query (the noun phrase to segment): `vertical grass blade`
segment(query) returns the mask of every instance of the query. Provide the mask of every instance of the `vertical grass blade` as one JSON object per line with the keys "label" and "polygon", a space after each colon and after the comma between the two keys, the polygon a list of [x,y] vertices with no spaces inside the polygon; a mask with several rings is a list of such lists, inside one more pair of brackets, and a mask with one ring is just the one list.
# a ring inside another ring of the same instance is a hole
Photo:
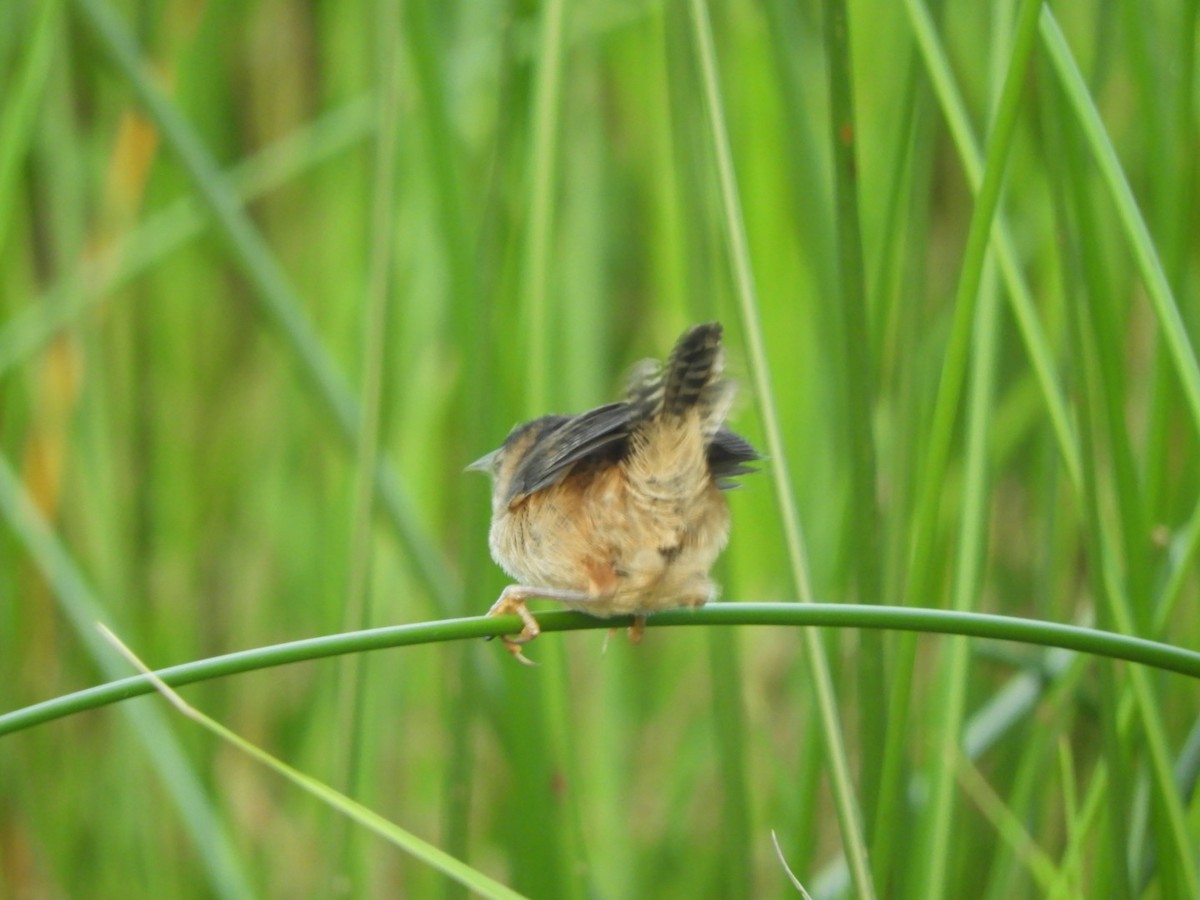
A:
{"label": "vertical grass blade", "polygon": [[[377,24],[373,61],[376,78],[377,128],[373,166],[372,238],[362,316],[362,363],[361,382],[362,414],[354,443],[357,449],[352,489],[349,559],[343,616],[343,631],[360,630],[372,625],[374,602],[371,579],[376,502],[374,479],[380,456],[385,341],[393,280],[393,260],[396,237],[395,187],[396,183],[399,49],[401,16],[397,0],[378,0],[373,11]],[[352,656],[342,660],[337,680],[338,726],[333,731],[335,767],[332,778],[342,794],[360,795],[364,765],[374,757],[365,736],[364,724],[369,658]],[[343,828],[334,830],[339,839],[332,844],[332,859],[357,894],[366,888],[354,862],[355,836]]]}
{"label": "vertical grass blade", "polygon": [[[21,163],[30,145],[39,100],[50,73],[56,33],[61,9],[59,0],[47,0],[35,6],[35,19],[24,44],[24,59],[12,86],[5,91],[5,113],[0,119],[0,210],[14,210],[14,200]],[[11,214],[0,215],[0,251],[2,251],[7,237],[6,232],[17,218]]]}
{"label": "vertical grass blade", "polygon": [[[874,344],[868,324],[868,300],[859,216],[857,145],[848,12],[845,0],[832,0],[825,9],[825,41],[829,60],[830,130],[833,162],[839,284],[838,308],[841,322],[843,377],[846,387],[850,474],[849,553],[858,597],[864,602],[884,602],[879,530],[880,514],[876,495],[877,473],[873,426],[875,407],[873,392],[874,376],[871,349]],[[879,786],[887,728],[883,635],[867,633],[859,636],[857,697],[862,758],[859,767],[863,810],[869,823],[878,815]]]}
{"label": "vertical grass blade", "polygon": [[1192,427],[1200,433],[1200,369],[1183,320],[1147,225],[1115,151],[1055,17],[1047,6],[1042,13],[1040,27],[1043,44],[1115,205],[1118,217],[1135,258],[1148,295],[1155,312],[1189,410]]}
{"label": "vertical grass blade", "polygon": [[[535,895],[582,897],[586,892],[576,804],[580,779],[573,751],[565,648],[558,641],[543,648],[542,670],[531,680],[526,672],[508,672],[509,692],[520,692],[529,708],[524,711],[520,750],[512,756],[516,770],[516,802],[522,805],[516,827],[528,833],[513,840],[516,876]],[[553,400],[548,374],[554,357],[555,331],[549,318],[548,299],[550,287],[559,163],[559,134],[561,119],[565,0],[548,0],[539,17],[531,130],[532,152],[527,170],[529,203],[522,276],[523,295],[519,301],[525,352],[522,357],[528,376],[523,398],[529,418],[544,414]],[[556,791],[552,782],[560,778],[566,789]]]}
{"label": "vertical grass blade", "polygon": [[[986,459],[992,388],[997,347],[995,291],[981,291],[986,256],[1017,121],[1024,78],[1035,37],[1040,0],[1023,0],[989,143],[982,183],[973,210],[954,309],[954,322],[939,386],[932,429],[933,441],[926,457],[919,489],[924,499],[925,523],[930,523],[948,447],[950,425],[957,411],[962,374],[967,365],[968,335],[973,331],[970,354],[973,364],[968,412],[965,488],[952,601],[955,610],[973,607],[981,578],[981,556],[984,549],[987,482]],[[947,889],[956,754],[954,750],[960,740],[965,709],[968,658],[966,644],[958,639],[948,645],[942,681],[946,688],[940,723],[940,752],[935,755],[931,804],[932,825],[927,841],[928,874],[921,880],[931,898],[941,898]]]}
{"label": "vertical grass blade", "polygon": [[529,386],[526,396],[528,415],[541,415],[549,398],[548,372],[550,353],[547,299],[549,291],[549,267],[554,237],[551,231],[556,197],[560,116],[565,0],[547,0],[541,16],[532,126],[533,149],[529,170],[531,184],[528,233],[526,244],[524,320],[528,337]]}
{"label": "vertical grass blade", "polygon": [[[757,308],[757,300],[747,240],[718,83],[717,59],[705,0],[691,0],[691,10],[720,189],[725,232],[732,263],[743,328],[749,347],[752,376],[764,425],[769,456],[776,461],[772,469],[795,589],[802,602],[812,602],[812,592],[799,521],[771,384]],[[861,819],[838,717],[838,707],[824,647],[815,631],[805,631],[806,657],[821,717],[822,731],[842,838],[854,887],[860,897],[874,897],[874,889],[861,828]]]}

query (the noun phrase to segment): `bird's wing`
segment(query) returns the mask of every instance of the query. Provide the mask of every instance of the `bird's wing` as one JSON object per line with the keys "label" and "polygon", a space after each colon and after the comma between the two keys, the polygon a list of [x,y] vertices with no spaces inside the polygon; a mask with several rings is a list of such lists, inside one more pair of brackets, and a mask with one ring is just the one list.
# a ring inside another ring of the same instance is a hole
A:
{"label": "bird's wing", "polygon": [[575,465],[626,440],[634,414],[629,403],[619,402],[597,408],[570,418],[544,435],[530,451],[514,474],[508,497],[508,502],[559,483]]}

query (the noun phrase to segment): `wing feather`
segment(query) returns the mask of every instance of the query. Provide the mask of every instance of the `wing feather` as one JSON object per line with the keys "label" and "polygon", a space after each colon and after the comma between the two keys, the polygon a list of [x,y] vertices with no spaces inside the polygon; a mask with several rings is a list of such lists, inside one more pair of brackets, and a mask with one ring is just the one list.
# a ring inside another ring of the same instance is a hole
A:
{"label": "wing feather", "polygon": [[633,406],[626,402],[619,402],[597,408],[573,417],[566,418],[542,436],[526,456],[514,474],[508,493],[508,502],[559,483],[579,463],[613,447],[627,439],[634,416]]}
{"label": "wing feather", "polygon": [[715,434],[707,452],[707,459],[710,470],[720,489],[728,490],[739,486],[733,479],[739,476],[754,473],[756,468],[747,464],[763,459],[749,442],[723,425]]}

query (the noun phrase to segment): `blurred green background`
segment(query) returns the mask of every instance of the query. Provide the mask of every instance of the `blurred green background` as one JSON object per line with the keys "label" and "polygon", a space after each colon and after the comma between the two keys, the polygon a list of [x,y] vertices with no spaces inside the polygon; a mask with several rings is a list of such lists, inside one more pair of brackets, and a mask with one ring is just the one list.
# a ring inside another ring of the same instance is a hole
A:
{"label": "blurred green background", "polygon": [[[1200,534],[1200,373],[1195,364],[1200,256],[1197,0],[1056,4],[1057,20],[1031,3],[887,2],[816,2],[261,2],[5,0],[0,10],[0,714],[127,673],[90,627],[104,620],[152,667],[359,627],[484,613],[507,581],[487,556],[488,483],[461,470],[524,419],[613,400],[631,363],[664,353],[687,324],[720,318],[743,395],[732,423],[771,458],[732,496],[733,539],[716,572],[725,600],[863,602],[982,610],[1121,630],[1195,649],[1200,643],[1195,552]],[[543,665],[528,671],[484,641],[437,644],[267,670],[187,688],[187,699],[243,736],[501,882],[533,897],[769,897],[795,894],[771,841],[814,897],[850,893],[843,854],[864,847],[879,896],[1187,896],[1196,890],[1200,689],[1186,678],[1011,644],[853,632],[652,627],[638,648],[597,631],[544,635],[528,652]],[[149,697],[0,738],[0,897],[459,896],[446,876],[356,827]],[[858,835],[838,825],[837,752],[854,777]],[[30,554],[32,508],[44,517],[63,555]],[[821,715],[817,650],[823,650],[840,725]]]}

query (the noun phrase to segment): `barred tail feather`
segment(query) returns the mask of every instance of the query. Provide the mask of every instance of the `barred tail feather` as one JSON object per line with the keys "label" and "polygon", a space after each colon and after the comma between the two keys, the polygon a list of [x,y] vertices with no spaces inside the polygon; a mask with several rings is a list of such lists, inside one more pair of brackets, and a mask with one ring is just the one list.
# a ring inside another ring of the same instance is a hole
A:
{"label": "barred tail feather", "polygon": [[[721,345],[722,328],[719,323],[713,322],[692,327],[679,339],[669,358],[663,383],[663,409],[669,415],[682,415],[694,406],[724,405],[717,395],[725,392],[712,389],[720,377],[723,366],[723,353]],[[703,408],[701,417],[708,419],[711,411]]]}
{"label": "barred tail feather", "polygon": [[654,359],[645,359],[634,366],[629,375],[626,392],[627,401],[632,408],[631,420],[636,421],[645,420],[657,416],[662,406],[664,394],[664,380],[659,362]]}

